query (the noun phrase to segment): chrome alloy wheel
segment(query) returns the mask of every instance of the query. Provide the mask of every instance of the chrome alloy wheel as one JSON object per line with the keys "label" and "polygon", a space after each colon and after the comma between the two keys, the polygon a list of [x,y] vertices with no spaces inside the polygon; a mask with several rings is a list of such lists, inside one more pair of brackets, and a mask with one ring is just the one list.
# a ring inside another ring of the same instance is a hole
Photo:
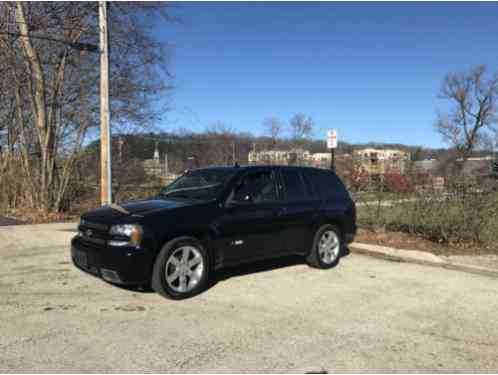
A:
{"label": "chrome alloy wheel", "polygon": [[321,261],[326,264],[329,265],[336,261],[339,256],[340,250],[340,240],[338,236],[335,232],[331,230],[326,230],[321,236],[318,245],[318,250]]}
{"label": "chrome alloy wheel", "polygon": [[202,277],[205,269],[202,256],[199,250],[192,246],[182,246],[172,252],[165,265],[165,276],[168,286],[176,292],[185,293],[191,291],[198,284]]}

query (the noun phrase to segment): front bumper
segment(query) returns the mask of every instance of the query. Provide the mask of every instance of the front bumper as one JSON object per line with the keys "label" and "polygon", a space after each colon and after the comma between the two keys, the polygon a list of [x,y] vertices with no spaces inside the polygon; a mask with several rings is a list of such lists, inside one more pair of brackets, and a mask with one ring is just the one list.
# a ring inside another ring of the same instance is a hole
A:
{"label": "front bumper", "polygon": [[137,248],[114,247],[98,245],[87,242],[77,235],[71,242],[71,257],[75,266],[82,270],[115,284],[132,285],[146,284],[150,281],[154,257],[153,252],[147,249]]}

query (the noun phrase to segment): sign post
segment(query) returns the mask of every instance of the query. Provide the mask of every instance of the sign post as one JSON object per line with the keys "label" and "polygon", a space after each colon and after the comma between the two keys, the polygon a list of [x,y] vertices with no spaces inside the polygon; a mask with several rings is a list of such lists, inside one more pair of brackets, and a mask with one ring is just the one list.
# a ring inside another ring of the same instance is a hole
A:
{"label": "sign post", "polygon": [[327,133],[327,148],[331,150],[331,161],[330,168],[331,170],[335,170],[335,150],[337,147],[337,133],[335,129],[333,130],[329,130]]}

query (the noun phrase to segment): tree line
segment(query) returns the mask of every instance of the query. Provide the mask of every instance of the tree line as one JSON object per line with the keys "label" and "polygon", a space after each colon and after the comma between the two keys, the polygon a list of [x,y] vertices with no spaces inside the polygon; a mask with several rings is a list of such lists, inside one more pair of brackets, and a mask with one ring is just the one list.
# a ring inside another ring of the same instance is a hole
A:
{"label": "tree line", "polygon": [[[99,113],[99,55],[88,46],[98,46],[98,3],[32,2],[1,2],[0,7],[0,199],[0,205],[10,207],[23,206],[48,211],[61,211],[73,185],[81,177],[79,172],[92,162],[97,166],[96,142],[90,142],[98,137]],[[160,152],[171,154],[172,164],[196,154],[200,165],[243,163],[249,150],[301,148],[314,152],[326,151],[324,140],[316,140],[315,125],[312,117],[299,112],[286,122],[270,116],[260,124],[265,136],[257,137],[245,132],[237,132],[221,123],[210,126],[200,135],[184,129],[176,132],[149,134],[167,113],[163,98],[172,90],[168,68],[169,51],[166,41],[157,40],[152,27],[159,22],[167,23],[173,21],[168,6],[163,3],[109,3],[111,106],[113,134],[122,134],[121,154],[116,148],[117,136],[113,140],[114,156],[121,155],[115,171],[126,170],[123,160],[150,158],[158,137]],[[452,169],[456,158],[465,160],[479,152],[490,151],[496,147],[498,76],[482,65],[465,71],[448,74],[443,80],[439,98],[449,104],[436,115],[435,128],[450,148],[443,150],[431,150],[401,145],[388,145],[410,151],[415,158],[446,156]],[[384,144],[353,145],[340,141],[338,153],[351,153],[356,146],[389,146]]]}
{"label": "tree line", "polygon": [[[98,3],[86,2],[73,3],[59,2],[1,2],[0,8],[0,130],[3,134],[0,173],[2,177],[2,191],[4,199],[20,202],[31,207],[48,211],[58,211],[73,177],[74,169],[88,136],[97,134],[99,121],[99,55],[83,46],[99,46]],[[168,9],[164,4],[109,3],[109,29],[112,36],[110,52],[111,60],[110,79],[112,83],[110,92],[113,123],[115,129],[126,127],[149,128],[160,116],[162,110],[155,101],[171,88],[167,83],[167,55],[166,44],[154,38],[151,29],[154,20],[169,21]],[[5,182],[8,176],[9,187]]]}

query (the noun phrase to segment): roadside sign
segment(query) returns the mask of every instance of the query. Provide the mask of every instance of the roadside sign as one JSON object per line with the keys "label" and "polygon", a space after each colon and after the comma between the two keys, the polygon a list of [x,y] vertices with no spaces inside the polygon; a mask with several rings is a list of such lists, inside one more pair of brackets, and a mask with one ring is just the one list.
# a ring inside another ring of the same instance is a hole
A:
{"label": "roadside sign", "polygon": [[333,149],[337,148],[337,133],[335,129],[333,130],[329,130],[327,133],[327,148],[329,149]]}

